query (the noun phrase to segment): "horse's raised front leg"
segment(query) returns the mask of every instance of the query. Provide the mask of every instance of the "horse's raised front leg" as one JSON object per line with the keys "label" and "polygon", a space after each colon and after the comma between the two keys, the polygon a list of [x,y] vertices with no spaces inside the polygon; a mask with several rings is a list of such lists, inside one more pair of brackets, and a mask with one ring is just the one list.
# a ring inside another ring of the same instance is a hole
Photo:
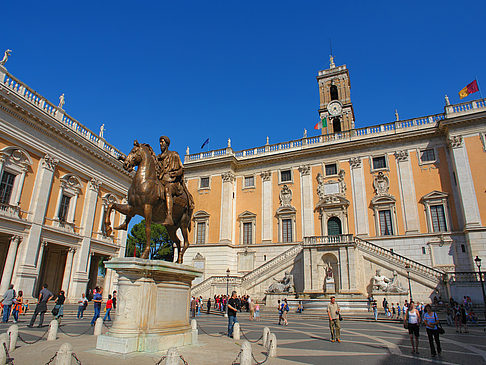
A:
{"label": "horse's raised front leg", "polygon": [[116,227],[114,227],[114,229],[119,230],[127,230],[129,222],[130,222],[133,217],[134,216],[126,215],[125,217],[125,221],[123,223]]}
{"label": "horse's raised front leg", "polygon": [[[114,209],[122,214],[126,215],[127,216],[127,220],[126,221],[128,227],[128,223],[133,215],[134,215],[132,212],[133,208],[132,206],[128,204],[124,204],[112,203],[113,204],[109,204],[107,209],[105,213],[104,226],[105,231],[105,235],[109,236],[112,234],[113,230],[111,226],[111,222],[110,218],[112,210]],[[124,229],[122,228],[116,227],[115,229]],[[124,225],[122,223],[122,225],[120,227]]]}
{"label": "horse's raised front leg", "polygon": [[148,204],[145,204],[144,207],[145,228],[146,238],[146,243],[145,248],[141,257],[141,258],[145,259],[149,258],[151,242],[151,229],[152,209],[152,205]]}
{"label": "horse's raised front leg", "polygon": [[[177,230],[178,229],[172,226],[168,226],[167,229],[167,231],[171,240],[175,243],[177,247],[178,257],[176,262],[182,264],[182,256],[183,258],[181,247],[181,243],[176,233]],[[175,256],[175,251],[174,254]]]}

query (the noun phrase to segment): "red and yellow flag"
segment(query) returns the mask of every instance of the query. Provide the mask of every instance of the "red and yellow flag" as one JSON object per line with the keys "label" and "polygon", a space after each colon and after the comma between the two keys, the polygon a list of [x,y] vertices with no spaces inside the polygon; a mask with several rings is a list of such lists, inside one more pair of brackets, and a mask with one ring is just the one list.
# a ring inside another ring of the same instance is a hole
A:
{"label": "red and yellow flag", "polygon": [[461,100],[462,99],[475,92],[479,91],[478,85],[477,84],[477,80],[475,80],[469,84],[461,90],[460,90],[459,94]]}

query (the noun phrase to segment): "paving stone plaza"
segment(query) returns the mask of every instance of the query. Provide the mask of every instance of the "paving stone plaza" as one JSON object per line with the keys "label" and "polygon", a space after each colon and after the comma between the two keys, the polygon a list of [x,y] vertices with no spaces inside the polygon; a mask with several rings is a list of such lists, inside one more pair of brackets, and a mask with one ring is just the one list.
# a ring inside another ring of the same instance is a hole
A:
{"label": "paving stone plaza", "polygon": [[[319,315],[305,315],[290,314],[288,326],[277,326],[277,315],[268,311],[263,313],[261,322],[249,321],[247,312],[238,315],[242,333],[241,340],[233,340],[224,335],[227,325],[226,318],[217,314],[203,314],[197,317],[199,333],[199,344],[182,348],[178,351],[188,364],[241,364],[236,358],[245,338],[243,334],[250,340],[254,359],[253,364],[266,360],[266,364],[405,364],[486,364],[486,334],[483,327],[471,327],[468,334],[457,334],[454,328],[445,326],[446,334],[441,337],[443,352],[440,358],[432,358],[424,328],[420,333],[419,355],[412,355],[408,335],[401,324],[380,318],[378,322],[371,321],[371,315],[364,314],[353,319],[344,319],[342,323],[342,343],[331,343],[329,338],[328,321]],[[34,344],[27,344],[18,339],[16,350],[11,353],[15,364],[46,364],[65,342],[70,343],[76,356],[83,365],[96,364],[155,364],[163,357],[164,353],[125,355],[107,355],[95,350],[96,338],[90,325],[92,311],[87,311],[84,319],[76,320],[73,307],[67,309],[55,341],[47,341],[46,336]],[[278,347],[276,358],[268,358],[259,338],[265,325],[277,336]],[[18,322],[21,339],[29,343],[37,340],[47,331],[48,327],[28,329],[26,325],[31,315],[27,315]],[[3,334],[10,324],[1,324],[0,330]],[[51,319],[51,315],[46,315],[45,326]],[[103,328],[103,334],[108,330],[109,322]]]}

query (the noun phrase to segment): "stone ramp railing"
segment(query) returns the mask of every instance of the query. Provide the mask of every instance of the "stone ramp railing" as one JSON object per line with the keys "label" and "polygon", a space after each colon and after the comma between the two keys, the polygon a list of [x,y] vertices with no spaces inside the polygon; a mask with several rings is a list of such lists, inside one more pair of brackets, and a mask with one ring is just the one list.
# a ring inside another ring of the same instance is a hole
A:
{"label": "stone ramp railing", "polygon": [[355,237],[354,240],[357,247],[362,250],[380,259],[396,265],[397,266],[405,269],[408,264],[410,272],[419,275],[435,282],[441,282],[444,278],[445,273],[441,271],[428,266],[398,254],[368,241]]}
{"label": "stone ramp railing", "polygon": [[298,244],[278,255],[272,259],[268,261],[254,270],[248,273],[242,277],[242,289],[246,290],[250,288],[255,285],[255,280],[265,276],[265,273],[271,272],[271,271],[285,263],[295,258],[302,250],[302,245]]}
{"label": "stone ramp railing", "polygon": [[191,289],[191,295],[198,296],[205,292],[210,290],[213,285],[222,284],[226,285],[226,282],[232,286],[241,285],[241,277],[231,276],[212,276],[195,285]]}

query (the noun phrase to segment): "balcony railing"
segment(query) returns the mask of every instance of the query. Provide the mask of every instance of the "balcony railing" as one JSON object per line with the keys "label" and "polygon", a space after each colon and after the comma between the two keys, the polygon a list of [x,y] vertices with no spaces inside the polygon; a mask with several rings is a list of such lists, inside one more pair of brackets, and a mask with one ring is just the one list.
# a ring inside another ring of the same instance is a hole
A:
{"label": "balcony railing", "polygon": [[304,245],[330,244],[350,244],[354,242],[352,234],[344,234],[342,235],[320,236],[318,236],[304,237]]}
{"label": "balcony railing", "polygon": [[45,220],[49,222],[51,227],[55,227],[58,228],[63,231],[70,233],[77,234],[76,229],[79,227],[76,227],[74,222],[68,222],[61,220],[57,218],[52,219],[46,217]]}
{"label": "balcony railing", "polygon": [[0,203],[0,214],[4,216],[16,218],[21,218],[21,210],[19,206],[16,206],[8,204]]}

